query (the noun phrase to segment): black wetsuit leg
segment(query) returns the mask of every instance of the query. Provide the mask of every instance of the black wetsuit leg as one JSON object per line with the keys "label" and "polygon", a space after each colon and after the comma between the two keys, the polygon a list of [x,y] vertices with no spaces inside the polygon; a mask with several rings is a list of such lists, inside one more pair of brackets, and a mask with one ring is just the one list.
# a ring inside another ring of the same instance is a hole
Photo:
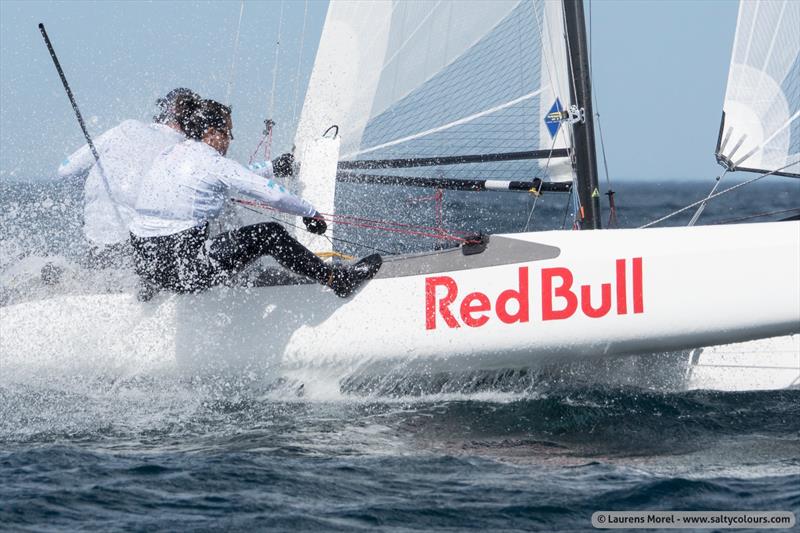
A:
{"label": "black wetsuit leg", "polygon": [[131,234],[131,241],[134,251],[134,262],[137,273],[144,282],[158,288],[180,292],[193,292],[207,288],[216,283],[215,269],[208,258],[205,249],[205,243],[207,239],[207,224],[170,235],[157,237],[141,238]]}
{"label": "black wetsuit leg", "polygon": [[273,256],[282,266],[295,273],[325,284],[331,280],[332,268],[290,235],[281,224],[273,222],[250,225],[220,234],[211,240],[209,247],[209,256],[217,269],[217,276],[231,276],[239,272],[252,262],[265,255]]}

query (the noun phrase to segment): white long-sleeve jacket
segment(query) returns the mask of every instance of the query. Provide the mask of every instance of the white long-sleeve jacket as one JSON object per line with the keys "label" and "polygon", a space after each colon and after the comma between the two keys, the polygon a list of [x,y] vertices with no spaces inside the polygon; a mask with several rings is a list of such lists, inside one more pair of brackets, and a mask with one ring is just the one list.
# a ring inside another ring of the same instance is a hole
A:
{"label": "white long-sleeve jacket", "polygon": [[204,143],[192,140],[187,140],[168,149],[156,159],[143,181],[135,207],[136,212],[131,227],[131,232],[139,237],[153,237],[169,235],[200,225],[219,216],[226,200],[233,196],[244,197],[268,204],[276,209],[299,216],[311,216],[316,212],[313,206],[276,183],[252,172],[240,164],[219,154],[216,150]]}
{"label": "white long-sleeve jacket", "polygon": [[166,126],[158,124],[147,124],[134,120],[127,120],[97,137],[94,141],[111,195],[110,199],[103,180],[89,147],[85,145],[67,158],[58,169],[58,175],[62,178],[83,173],[90,169],[84,187],[84,233],[88,240],[97,245],[108,245],[128,240],[136,201],[143,178],[156,158],[161,152],[185,139],[183,135]]}

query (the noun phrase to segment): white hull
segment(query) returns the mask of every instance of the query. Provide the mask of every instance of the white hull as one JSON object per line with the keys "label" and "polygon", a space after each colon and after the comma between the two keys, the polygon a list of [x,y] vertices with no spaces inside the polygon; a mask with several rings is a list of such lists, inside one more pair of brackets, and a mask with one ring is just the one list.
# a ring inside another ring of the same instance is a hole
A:
{"label": "white hull", "polygon": [[[6,376],[103,369],[112,373],[165,372],[198,373],[223,370],[281,375],[312,368],[343,377],[357,373],[379,373],[401,368],[420,373],[527,367],[582,358],[671,351],[794,334],[800,331],[800,221],[769,224],[586,232],[561,231],[494,236],[484,253],[463,257],[458,250],[387,262],[379,275],[350,300],[337,299],[329,290],[313,285],[254,288],[218,288],[200,295],[163,295],[143,304],[130,295],[66,296],[0,308],[0,366]],[[766,373],[752,388],[778,388],[792,382]],[[695,370],[695,383],[701,383],[702,373],[713,372],[710,367]],[[572,276],[571,288],[562,286]]]}

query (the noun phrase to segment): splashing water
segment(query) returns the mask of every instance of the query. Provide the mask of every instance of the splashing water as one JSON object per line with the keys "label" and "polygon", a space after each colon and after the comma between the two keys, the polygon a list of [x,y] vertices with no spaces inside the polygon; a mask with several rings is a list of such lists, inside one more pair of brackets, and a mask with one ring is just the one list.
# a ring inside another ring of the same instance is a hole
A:
{"label": "splashing water", "polygon": [[[580,367],[521,371],[417,375],[400,370],[380,378],[299,369],[278,378],[258,368],[232,374],[186,374],[159,344],[165,340],[155,335],[104,353],[83,353],[78,339],[41,339],[41,359],[15,363],[0,359],[0,523],[13,530],[105,528],[163,530],[224,528],[358,530],[418,530],[455,529],[586,530],[593,511],[604,509],[739,509],[800,511],[800,390],[732,393],[671,391],[671,384],[654,378],[649,391],[618,382],[598,383],[597,370]],[[80,231],[80,184],[26,185],[4,187],[0,201],[0,284],[4,308],[23,301],[57,302],[60,294],[114,293],[125,299],[136,282],[125,269],[88,270],[80,265],[86,247]],[[484,222],[498,232],[525,222],[526,206],[502,197],[490,209],[507,215]],[[654,193],[641,193],[641,209],[619,212],[633,226],[651,217]],[[477,223],[467,195],[451,197],[451,213],[470,212],[461,230]],[[776,209],[791,200],[794,188],[765,191]],[[723,218],[744,207],[735,205],[705,214]],[[684,192],[660,201],[668,207],[693,196]],[[42,270],[48,263],[61,270],[56,284]],[[563,204],[552,199],[552,219],[560,222]],[[424,244],[400,241],[404,249]],[[621,363],[609,363],[609,370],[620,370]]]}

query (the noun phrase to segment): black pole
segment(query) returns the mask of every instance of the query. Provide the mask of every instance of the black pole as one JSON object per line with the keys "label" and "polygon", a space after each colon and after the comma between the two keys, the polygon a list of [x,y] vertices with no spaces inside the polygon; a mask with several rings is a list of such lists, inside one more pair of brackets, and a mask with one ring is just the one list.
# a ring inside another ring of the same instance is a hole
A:
{"label": "black pole", "polygon": [[367,174],[343,171],[338,171],[337,176],[337,182],[344,183],[350,183],[421,187],[475,192],[484,191],[537,192],[569,192],[572,186],[572,182],[543,182],[538,178],[528,181],[510,181],[469,179],[402,176]]}
{"label": "black pole", "polygon": [[66,92],[88,145],[96,162],[106,192],[111,202],[118,221],[123,222],[116,203],[112,194],[101,163],[99,155],[89,134],[82,116],[59,61],[43,24],[39,22],[38,26]]}
{"label": "black pole", "polygon": [[337,164],[339,169],[369,169],[392,168],[407,168],[429,166],[441,166],[462,164],[539,159],[544,159],[569,157],[569,150],[559,148],[559,149],[479,154],[469,154],[453,156],[445,156],[422,158],[412,158],[369,160],[353,160],[341,161]]}
{"label": "black pole", "polygon": [[584,17],[583,0],[563,0],[569,57],[573,79],[570,85],[570,94],[573,103],[583,110],[583,121],[573,123],[575,163],[578,185],[578,192],[582,213],[578,214],[582,229],[601,229],[598,179],[594,131],[590,72],[586,30]]}
{"label": "black pole", "polygon": [[42,22],[38,26],[61,80],[87,142],[96,161],[99,163],[99,157],[92,140],[88,132],[84,121],[64,73],[44,26]]}

